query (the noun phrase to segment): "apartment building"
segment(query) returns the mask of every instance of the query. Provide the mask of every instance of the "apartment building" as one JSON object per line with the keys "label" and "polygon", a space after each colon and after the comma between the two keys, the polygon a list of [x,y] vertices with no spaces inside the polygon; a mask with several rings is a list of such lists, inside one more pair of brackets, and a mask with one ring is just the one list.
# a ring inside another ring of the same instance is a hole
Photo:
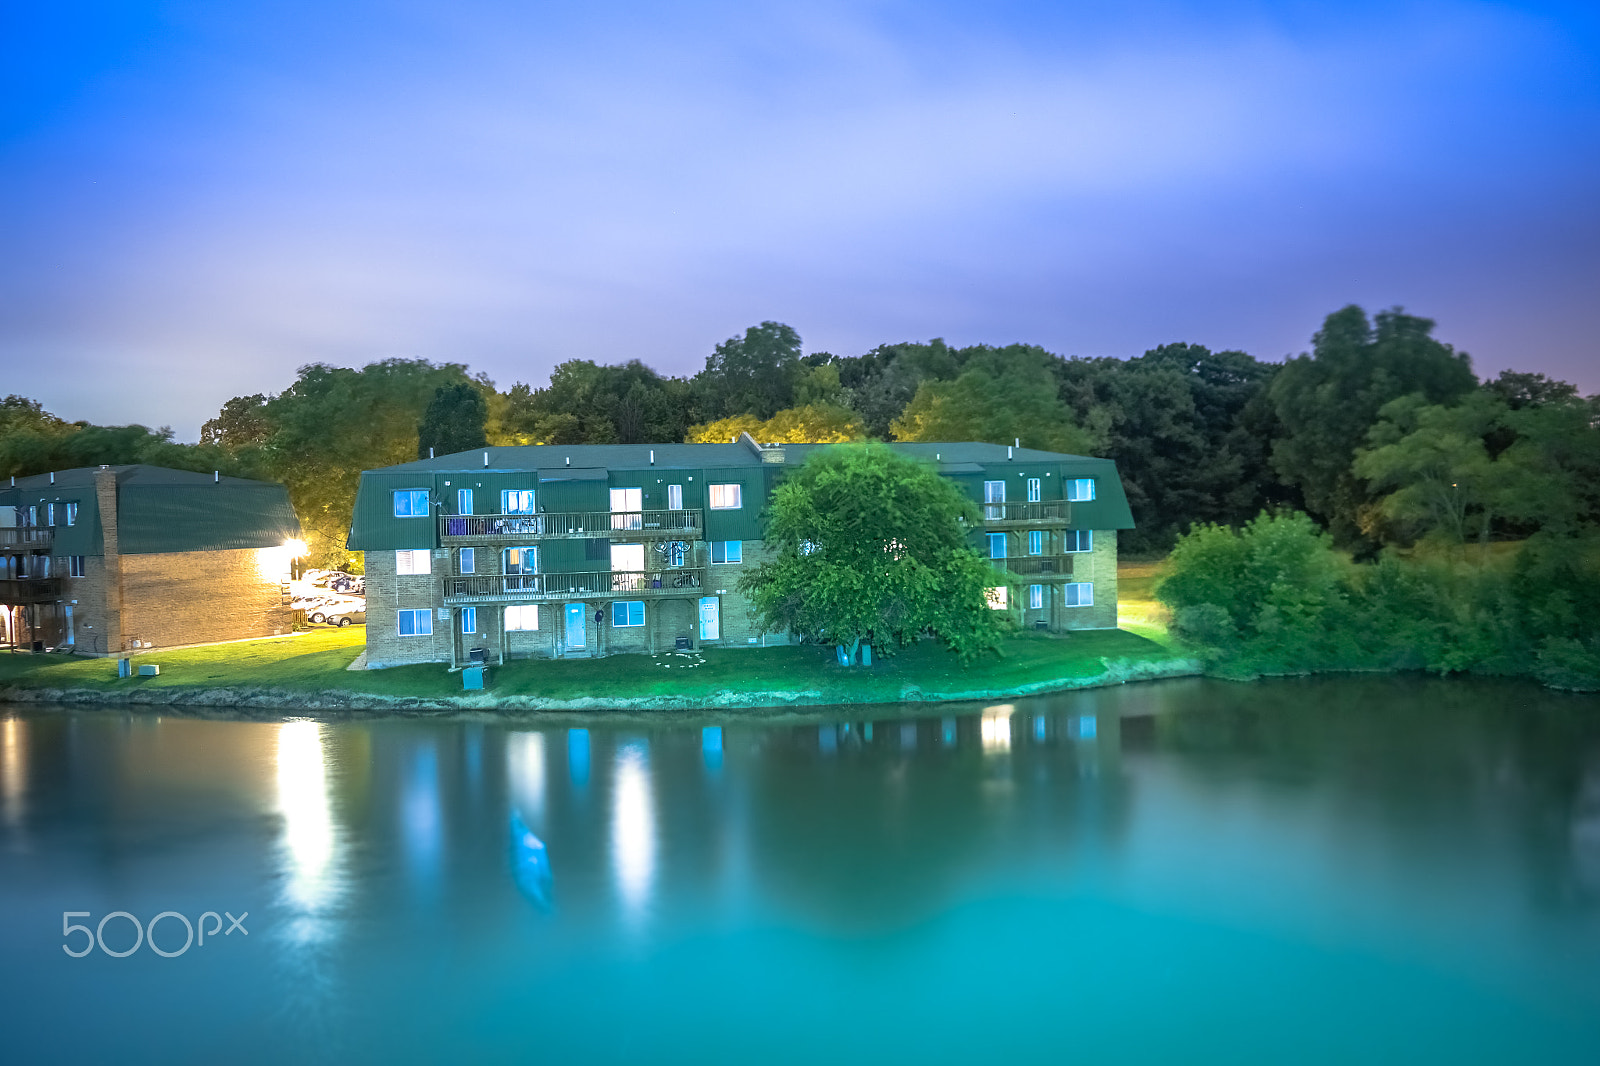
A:
{"label": "apartment building", "polygon": [[283,485],[144,465],[80,468],[16,479],[0,487],[0,644],[108,655],[137,648],[155,648],[274,635],[293,628],[288,593],[291,551],[302,530]]}
{"label": "apartment building", "polygon": [[[763,509],[777,482],[819,445],[761,445],[745,435],[729,444],[561,445],[486,448],[363,472],[348,547],[366,553],[368,665],[595,656],[706,645],[759,646],[790,643],[790,634],[762,631],[737,588],[740,573],[764,560]],[[981,443],[897,444],[894,448],[926,460],[962,487],[979,506],[981,522],[969,535],[1000,573],[989,601],[1027,627],[1058,631],[1116,626],[1116,535],[1134,524],[1114,464],[1108,460]]]}

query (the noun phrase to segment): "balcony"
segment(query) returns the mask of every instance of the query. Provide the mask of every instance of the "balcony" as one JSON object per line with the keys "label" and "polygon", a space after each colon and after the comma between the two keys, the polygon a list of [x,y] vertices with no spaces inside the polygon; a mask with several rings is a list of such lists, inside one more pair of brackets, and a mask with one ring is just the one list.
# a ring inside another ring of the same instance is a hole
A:
{"label": "balcony", "polygon": [[47,526],[0,527],[0,550],[24,551],[49,550],[53,543],[54,528]]}
{"label": "balcony", "polygon": [[496,544],[513,546],[554,539],[590,539],[620,537],[646,539],[650,538],[696,540],[703,537],[703,522],[700,509],[662,510],[540,513],[536,514],[449,515],[438,517],[441,545],[475,545]]}
{"label": "balcony", "polygon": [[40,578],[0,579],[0,603],[15,605],[41,601],[50,601],[59,598],[62,593],[62,579],[53,578]]}
{"label": "balcony", "polygon": [[704,584],[704,570],[698,567],[666,570],[547,573],[524,575],[474,575],[444,578],[444,604],[449,605],[467,605],[493,603],[515,604],[575,600],[633,599],[668,596],[698,596]]}
{"label": "balcony", "polygon": [[1053,527],[1068,527],[1071,523],[1072,503],[1065,501],[1051,501],[1030,503],[986,503],[981,505],[984,527],[995,530],[1028,527],[1034,528]]}
{"label": "balcony", "polygon": [[1028,578],[1032,582],[1037,582],[1072,579],[1074,554],[1026,556],[990,560],[999,569],[1015,576]]}

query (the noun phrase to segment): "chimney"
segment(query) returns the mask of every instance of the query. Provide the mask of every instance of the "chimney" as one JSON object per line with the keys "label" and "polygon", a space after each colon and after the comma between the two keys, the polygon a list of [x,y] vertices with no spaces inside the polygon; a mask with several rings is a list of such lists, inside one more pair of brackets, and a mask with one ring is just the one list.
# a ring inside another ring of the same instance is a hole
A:
{"label": "chimney", "polygon": [[123,577],[119,538],[118,493],[116,474],[107,466],[101,466],[95,475],[95,491],[102,533],[105,576],[104,624],[105,652],[113,654],[124,650],[125,642],[123,631]]}

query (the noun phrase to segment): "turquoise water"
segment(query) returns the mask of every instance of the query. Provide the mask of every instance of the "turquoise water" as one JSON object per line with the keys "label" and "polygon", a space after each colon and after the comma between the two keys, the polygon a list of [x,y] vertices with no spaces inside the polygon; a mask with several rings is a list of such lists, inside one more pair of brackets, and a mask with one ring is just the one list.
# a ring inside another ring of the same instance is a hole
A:
{"label": "turquoise water", "polygon": [[[1376,678],[1241,684],[1183,681],[865,720],[858,710],[758,722],[752,718],[564,721],[219,721],[113,711],[0,708],[0,998],[5,1061],[1593,1063],[1600,1061],[1600,702],[1523,686]],[[176,952],[187,920],[208,938],[163,958],[147,942],[120,958],[157,914],[155,945]]]}

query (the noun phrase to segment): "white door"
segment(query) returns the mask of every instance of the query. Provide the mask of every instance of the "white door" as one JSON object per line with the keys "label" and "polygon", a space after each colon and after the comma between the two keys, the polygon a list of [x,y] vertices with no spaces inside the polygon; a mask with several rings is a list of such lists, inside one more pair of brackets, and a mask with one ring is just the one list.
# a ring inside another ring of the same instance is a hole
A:
{"label": "white door", "polygon": [[610,493],[610,509],[613,513],[611,525],[613,529],[642,529],[642,488],[611,488]]}
{"label": "white door", "polygon": [[585,624],[587,609],[584,603],[567,603],[565,607],[565,628],[566,644],[569,649],[585,648],[586,644],[586,628]]}
{"label": "white door", "polygon": [[998,520],[1004,518],[1005,488],[1005,481],[985,481],[984,486],[985,518],[989,520]]}
{"label": "white door", "polygon": [[720,639],[720,600],[715,595],[699,599],[699,640],[704,641],[714,641]]}

